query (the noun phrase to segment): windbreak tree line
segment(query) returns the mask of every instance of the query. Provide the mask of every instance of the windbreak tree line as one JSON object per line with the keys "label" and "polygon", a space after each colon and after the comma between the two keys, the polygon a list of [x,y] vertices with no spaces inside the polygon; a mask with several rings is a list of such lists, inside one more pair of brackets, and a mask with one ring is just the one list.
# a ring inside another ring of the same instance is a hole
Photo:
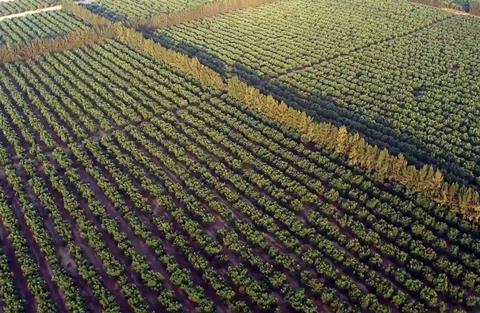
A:
{"label": "windbreak tree line", "polygon": [[368,144],[358,133],[350,134],[344,126],[338,128],[328,123],[317,123],[303,112],[291,108],[282,102],[278,102],[270,96],[263,95],[257,90],[242,82],[238,78],[234,78],[228,83],[229,93],[240,101],[291,128],[299,132],[303,140],[315,142],[347,158],[352,165],[356,165],[372,173],[381,180],[386,179],[399,182],[412,191],[420,192],[429,196],[440,203],[456,207],[466,217],[480,223],[480,197],[478,192],[471,188],[461,186],[457,183],[449,184],[445,182],[443,173],[429,165],[424,166],[419,169],[409,164],[403,155],[393,156],[386,149],[382,150],[375,146]]}

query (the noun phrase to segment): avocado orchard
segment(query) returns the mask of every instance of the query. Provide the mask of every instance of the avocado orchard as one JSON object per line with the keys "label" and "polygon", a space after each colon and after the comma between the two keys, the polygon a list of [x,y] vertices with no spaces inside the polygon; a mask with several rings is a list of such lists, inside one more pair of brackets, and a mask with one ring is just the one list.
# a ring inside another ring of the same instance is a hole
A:
{"label": "avocado orchard", "polygon": [[480,130],[477,105],[479,99],[478,58],[480,23],[477,17],[459,16],[438,9],[402,1],[313,1],[295,0],[277,2],[246,10],[242,10],[147,33],[148,36],[165,46],[198,58],[204,64],[227,76],[236,75],[249,84],[297,109],[305,112],[317,121],[333,123],[337,126],[347,125],[349,131],[361,134],[370,144],[385,148],[393,155],[403,154],[409,162],[418,167],[429,164],[441,169],[447,181],[478,187],[480,174],[479,162]]}
{"label": "avocado orchard", "polygon": [[[104,43],[44,56],[34,60],[5,64],[1,68],[0,82],[2,102],[0,120],[2,127],[2,215],[0,233],[13,234],[2,238],[15,253],[19,267],[7,267],[27,282],[37,310],[86,311],[98,309],[113,312],[185,311],[194,308],[205,313],[217,308],[229,311],[289,310],[315,312],[326,307],[339,312],[355,312],[361,308],[385,313],[394,308],[407,312],[442,310],[452,307],[468,311],[479,306],[480,245],[477,227],[422,197],[407,192],[399,185],[386,184],[320,146],[311,147],[303,143],[298,134],[240,104],[219,89],[206,87],[194,78],[135,50],[116,40],[109,40]],[[24,305],[17,280],[9,284],[17,292],[0,294],[3,303],[13,309]],[[58,257],[65,248],[75,266],[67,268]],[[447,259],[445,255],[449,249],[458,251]],[[86,303],[91,296],[97,300]]]}
{"label": "avocado orchard", "polygon": [[[260,92],[236,77],[225,80],[221,74],[193,59],[143,38],[142,34],[117,23],[113,23],[65,0],[63,9],[89,26],[85,29],[74,30],[60,38],[47,38],[0,47],[0,310],[6,312],[355,312],[472,312],[480,309],[480,229],[473,219],[479,195],[473,189],[445,182],[442,172],[430,166],[415,168],[405,159],[371,145],[358,134],[329,123],[319,123],[305,113]],[[383,29],[392,36],[398,31],[404,34],[422,25],[419,15],[436,24],[448,17],[443,12],[406,10],[404,4],[392,6],[396,13],[403,12],[414,24]],[[345,45],[367,44],[379,39],[373,33]],[[451,208],[464,208],[463,216]],[[366,23],[354,18],[355,25]],[[386,12],[376,12],[385,19]]]}

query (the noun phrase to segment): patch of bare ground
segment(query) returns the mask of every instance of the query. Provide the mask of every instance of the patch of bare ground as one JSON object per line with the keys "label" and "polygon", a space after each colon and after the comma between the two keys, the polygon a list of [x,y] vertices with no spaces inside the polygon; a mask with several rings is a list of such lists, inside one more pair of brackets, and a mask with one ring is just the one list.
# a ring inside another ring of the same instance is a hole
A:
{"label": "patch of bare ground", "polygon": [[[103,204],[107,208],[108,214],[119,223],[122,230],[128,238],[136,251],[145,257],[152,270],[159,272],[162,276],[166,278],[165,283],[166,288],[174,291],[186,311],[196,311],[195,304],[188,299],[188,297],[184,291],[174,286],[168,279],[169,273],[160,262],[159,258],[151,248],[145,244],[145,242],[131,230],[131,227],[123,217],[106,197],[101,190],[94,179],[87,173],[82,171],[82,179],[89,183],[96,196]],[[126,196],[121,196],[130,210],[132,210],[142,223],[156,238],[160,238],[164,237],[154,225],[150,218],[144,213],[137,209],[133,202]],[[178,251],[166,239],[163,243],[163,247],[169,255],[172,255],[181,267],[191,268],[191,265],[185,260],[178,256]],[[106,179],[113,185],[118,184],[107,169],[103,168],[100,164],[94,161],[95,166],[99,169],[102,176]],[[197,273],[197,282],[201,279],[201,275]],[[147,198],[154,198],[148,195]],[[158,208],[158,202],[157,205],[154,209]],[[161,217],[167,218],[165,215]]]}
{"label": "patch of bare ground", "polygon": [[[77,265],[66,243],[60,237],[56,230],[54,221],[49,214],[43,207],[29,183],[25,183],[26,189],[28,195],[36,205],[40,216],[43,218],[44,225],[52,239],[52,243],[54,247],[60,266],[64,268],[75,283],[84,301],[84,305],[92,312],[101,312],[101,306],[97,299],[93,294],[91,287],[80,275],[77,268]],[[25,172],[20,167],[16,170],[21,171],[23,180],[28,182],[28,177],[24,176]],[[37,165],[37,170],[40,174],[43,170],[43,167]]]}
{"label": "patch of bare ground", "polygon": [[[63,219],[71,228],[74,244],[78,246],[81,250],[83,255],[88,263],[90,263],[96,270],[99,276],[99,278],[105,286],[114,297],[122,312],[132,312],[132,311],[124,295],[122,294],[121,289],[117,282],[107,274],[104,266],[101,260],[95,251],[82,236],[78,228],[74,219],[69,212],[65,209],[63,200],[58,191],[47,181],[46,187],[59,209],[59,212]],[[43,172],[41,175],[45,175]],[[93,299],[97,299],[94,296]]]}
{"label": "patch of bare ground", "polygon": [[[336,248],[340,251],[351,257],[354,257],[349,250],[335,242],[334,244]],[[259,189],[255,187],[260,194],[268,198],[269,200],[274,201],[268,194],[268,193],[263,190]],[[365,291],[369,290],[369,288],[361,282],[357,280],[358,287]],[[306,221],[305,215],[301,214],[300,214],[299,218],[304,222],[308,224]],[[306,247],[313,248],[308,242],[302,242],[302,245],[306,245]],[[220,144],[219,143],[220,149],[221,147],[223,151],[227,152],[228,150]],[[397,288],[401,288],[399,286],[388,277],[387,277],[391,282],[393,284],[397,286]],[[310,213],[312,211],[313,207],[312,207],[308,205],[305,207],[309,208]],[[177,128],[178,132],[182,132],[181,128]],[[347,269],[345,273],[350,274],[350,271],[348,270]],[[282,225],[278,224],[280,228],[284,229]],[[354,236],[350,232],[349,237],[350,237]],[[333,266],[335,266],[335,264],[330,262],[329,263]],[[207,153],[211,154],[210,152],[206,151]],[[193,137],[192,140],[196,140]],[[330,220],[330,223],[332,223],[332,220]],[[226,184],[229,185],[228,181]],[[235,188],[234,186],[231,187]],[[379,299],[382,300],[383,302],[383,299]],[[202,131],[199,132],[202,133]]]}
{"label": "patch of bare ground", "polygon": [[[154,196],[144,189],[142,193],[154,210],[155,214],[170,223],[173,227],[174,231],[180,234],[186,239],[190,247],[197,253],[203,255],[215,270],[223,275],[227,275],[227,264],[211,258],[210,256],[205,254],[203,247],[187,233],[185,232],[183,228],[165,209],[160,206]],[[179,265],[191,269],[192,275],[192,279],[203,287],[206,293],[215,302],[217,309],[221,312],[229,312],[228,307],[219,298],[215,291],[210,285],[203,281],[202,274],[195,270],[183,257],[179,255],[178,250],[167,241],[164,241],[164,247],[169,254],[173,256]],[[211,213],[216,216],[215,221],[205,226],[204,232],[215,239],[219,229],[225,227],[225,222],[218,213],[213,210],[210,206],[203,202],[204,208]],[[144,147],[138,146],[138,150],[149,157],[149,160],[164,172],[169,179],[181,185],[185,188],[182,184],[182,180],[174,173],[165,167],[161,161],[149,154]],[[231,264],[240,264],[241,262],[234,253],[225,247],[222,247],[225,249],[224,254]],[[170,193],[169,194],[178,209],[185,209],[185,204],[174,195]],[[244,301],[250,304],[248,299],[239,296],[239,299]],[[167,153],[164,147],[157,146],[158,149]],[[154,177],[147,174],[150,178],[155,179]],[[156,234],[159,230],[154,230]],[[238,289],[233,289],[238,293]]]}
{"label": "patch of bare ground", "polygon": [[441,8],[442,10],[456,15],[465,16],[471,16],[479,18],[478,17],[480,16],[476,16],[464,11],[455,9],[453,8]]}
{"label": "patch of bare ground", "polygon": [[[226,246],[222,244],[223,254],[227,261],[221,261],[216,259],[212,259],[208,254],[206,257],[207,261],[211,262],[212,267],[227,280],[229,280],[227,270],[229,265],[238,265],[242,263],[238,256]],[[216,220],[205,227],[205,233],[215,238],[218,230],[226,225],[226,221],[218,213],[205,203],[203,203],[206,210],[210,213],[216,216]],[[147,156],[149,160],[163,171],[172,180],[181,184],[181,179],[163,165],[161,161],[147,151],[137,143],[138,150]],[[162,208],[159,207],[155,210],[156,214],[168,221],[173,225],[175,232],[184,233],[183,227]],[[230,285],[237,295],[238,300],[243,301],[251,308],[259,309],[258,307],[246,293],[234,284]],[[186,232],[184,236],[194,251],[205,256],[204,248]],[[180,200],[176,199],[174,195],[170,194],[177,208],[184,208],[185,206]],[[229,311],[221,301],[217,309],[227,311]],[[169,155],[168,151],[163,147],[157,146],[158,149]],[[259,272],[249,272],[258,279],[259,277]],[[183,163],[179,165],[186,171],[189,171]],[[182,185],[183,188],[187,188],[189,193],[194,194],[188,187]],[[211,288],[209,285],[205,289],[208,294]],[[217,303],[216,295],[213,302]],[[218,194],[214,189],[213,191],[219,198]],[[193,153],[188,155],[194,157]],[[197,198],[199,201],[203,200]]]}
{"label": "patch of bare ground", "polygon": [[[153,311],[159,311],[161,306],[158,301],[156,292],[147,286],[141,278],[140,273],[134,271],[131,265],[131,261],[118,246],[118,244],[109,233],[101,224],[101,219],[92,212],[85,201],[81,198],[81,204],[85,212],[85,216],[96,225],[99,232],[112,255],[125,266],[127,277],[136,285],[138,289],[145,298],[148,304]],[[96,181],[85,169],[80,163],[73,163],[79,174],[82,181],[89,186],[96,199],[100,201],[106,210],[108,217],[114,219],[119,225],[119,227],[137,252],[141,254],[144,253],[148,255],[147,259],[152,260],[152,257],[147,253],[151,252],[143,241],[139,239],[132,231],[130,226],[117,211],[114,206],[109,200],[98,185]],[[153,258],[153,260],[158,262],[157,258]]]}

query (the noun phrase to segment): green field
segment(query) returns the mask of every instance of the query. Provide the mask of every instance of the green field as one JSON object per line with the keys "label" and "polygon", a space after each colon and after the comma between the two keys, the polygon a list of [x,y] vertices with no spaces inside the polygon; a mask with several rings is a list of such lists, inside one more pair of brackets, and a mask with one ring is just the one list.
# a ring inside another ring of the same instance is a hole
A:
{"label": "green field", "polygon": [[[127,1],[109,2],[101,0],[84,8],[67,2],[61,10],[0,21],[0,162],[0,312],[220,312],[368,312],[478,312],[480,308],[480,202],[477,186],[480,126],[478,121],[480,20],[402,1],[372,0],[284,0],[201,19],[171,27],[143,32],[128,28],[133,19],[158,14],[156,5],[176,12],[193,3],[153,1],[151,7]],[[91,13],[126,23],[110,24]],[[112,14],[93,8],[109,3]],[[187,56],[198,55],[200,62]]]}

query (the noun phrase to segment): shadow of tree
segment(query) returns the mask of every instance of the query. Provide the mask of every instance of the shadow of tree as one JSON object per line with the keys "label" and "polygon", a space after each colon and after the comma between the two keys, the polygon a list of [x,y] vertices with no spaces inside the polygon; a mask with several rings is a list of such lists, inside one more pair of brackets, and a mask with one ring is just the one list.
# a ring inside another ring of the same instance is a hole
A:
{"label": "shadow of tree", "polygon": [[434,165],[444,171],[446,180],[450,182],[456,182],[472,186],[479,186],[473,174],[454,161],[453,155],[445,153],[443,160],[434,156],[426,145],[414,137],[403,134],[392,126],[386,119],[380,116],[374,120],[367,118],[336,104],[335,99],[316,95],[302,95],[296,90],[271,77],[259,76],[256,71],[237,62],[230,66],[231,70],[227,70],[227,66],[218,57],[203,49],[184,42],[175,42],[166,35],[150,31],[144,33],[145,36],[161,44],[166,47],[196,58],[203,64],[210,67],[225,77],[235,75],[245,82],[259,89],[262,93],[269,94],[295,108],[304,111],[313,118],[321,122],[328,122],[338,126],[345,125],[350,131],[360,133],[368,142],[381,148],[387,148],[391,154],[397,155],[403,153],[408,161],[418,167],[428,164]]}

